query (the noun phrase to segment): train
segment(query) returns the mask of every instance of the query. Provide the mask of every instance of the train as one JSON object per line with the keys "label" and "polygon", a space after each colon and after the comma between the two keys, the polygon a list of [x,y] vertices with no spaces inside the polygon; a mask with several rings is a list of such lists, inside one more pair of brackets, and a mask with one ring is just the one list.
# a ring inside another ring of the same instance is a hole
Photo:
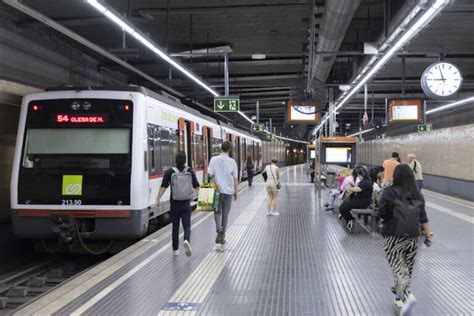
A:
{"label": "train", "polygon": [[163,198],[160,209],[156,207],[156,197],[165,171],[174,164],[175,155],[179,150],[186,151],[187,165],[193,168],[200,182],[206,179],[209,159],[220,152],[220,146],[225,139],[234,143],[231,155],[237,162],[241,181],[246,177],[244,163],[248,155],[253,159],[258,173],[274,156],[284,165],[286,154],[285,144],[265,141],[254,135],[205,115],[192,108],[182,104],[180,100],[163,92],[158,93],[136,85],[123,88],[72,88],[58,89],[26,95],[22,102],[11,181],[12,228],[15,237],[40,240],[44,247],[56,243],[57,247],[84,248],[93,253],[90,244],[105,245],[102,249],[108,248],[115,240],[136,240],[157,229],[169,218],[169,190]]}

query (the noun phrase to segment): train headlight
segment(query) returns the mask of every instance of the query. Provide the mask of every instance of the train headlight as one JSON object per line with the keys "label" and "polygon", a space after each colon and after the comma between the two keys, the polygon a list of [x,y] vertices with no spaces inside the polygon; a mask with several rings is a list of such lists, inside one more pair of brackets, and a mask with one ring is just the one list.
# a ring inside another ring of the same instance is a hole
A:
{"label": "train headlight", "polygon": [[84,102],[83,105],[83,109],[85,110],[89,110],[91,107],[92,106],[90,102]]}
{"label": "train headlight", "polygon": [[75,101],[73,103],[72,101],[71,108],[73,110],[78,110],[81,106],[81,104],[79,102]]}

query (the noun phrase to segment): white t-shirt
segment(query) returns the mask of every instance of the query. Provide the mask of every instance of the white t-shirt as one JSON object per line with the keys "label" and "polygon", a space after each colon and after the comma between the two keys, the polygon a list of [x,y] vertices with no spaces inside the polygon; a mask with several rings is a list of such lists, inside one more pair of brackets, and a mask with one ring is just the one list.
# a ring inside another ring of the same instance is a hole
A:
{"label": "white t-shirt", "polygon": [[[276,186],[278,182],[277,174],[277,170],[279,169],[276,165],[270,164],[265,167],[265,171],[267,175],[267,179],[266,184],[268,186]],[[273,171],[273,175],[272,177],[272,173]]]}
{"label": "white t-shirt", "polygon": [[373,192],[380,192],[381,190],[380,186],[375,182],[373,184]]}
{"label": "white t-shirt", "polygon": [[238,169],[235,160],[229,157],[228,154],[222,153],[219,155],[211,158],[208,169],[208,174],[214,177],[214,180],[218,187],[221,193],[230,195],[234,193],[234,178],[238,178]]}

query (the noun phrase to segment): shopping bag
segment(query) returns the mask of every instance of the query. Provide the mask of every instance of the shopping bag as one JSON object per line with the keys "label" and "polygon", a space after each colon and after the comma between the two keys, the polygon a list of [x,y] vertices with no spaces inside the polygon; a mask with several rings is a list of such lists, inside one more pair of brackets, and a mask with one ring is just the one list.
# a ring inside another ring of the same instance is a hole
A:
{"label": "shopping bag", "polygon": [[211,212],[216,210],[218,205],[219,196],[219,192],[213,184],[203,184],[200,188],[198,196],[197,210],[202,211]]}

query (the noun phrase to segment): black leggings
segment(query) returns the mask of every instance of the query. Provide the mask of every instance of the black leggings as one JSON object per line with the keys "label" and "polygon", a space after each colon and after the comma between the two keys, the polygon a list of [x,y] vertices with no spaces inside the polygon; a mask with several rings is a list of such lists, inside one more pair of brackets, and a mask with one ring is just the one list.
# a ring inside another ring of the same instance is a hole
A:
{"label": "black leggings", "polygon": [[171,212],[170,212],[172,224],[172,244],[173,250],[178,250],[179,246],[179,231],[180,219],[183,225],[184,235],[184,240],[188,240],[190,243],[191,227],[191,206],[189,201],[181,202],[176,202],[171,204]]}
{"label": "black leggings", "polygon": [[350,211],[351,210],[355,208],[366,208],[370,205],[370,201],[368,202],[363,200],[353,199],[348,201],[347,201],[340,205],[339,210],[339,211],[342,216],[346,221],[347,222],[354,219]]}

